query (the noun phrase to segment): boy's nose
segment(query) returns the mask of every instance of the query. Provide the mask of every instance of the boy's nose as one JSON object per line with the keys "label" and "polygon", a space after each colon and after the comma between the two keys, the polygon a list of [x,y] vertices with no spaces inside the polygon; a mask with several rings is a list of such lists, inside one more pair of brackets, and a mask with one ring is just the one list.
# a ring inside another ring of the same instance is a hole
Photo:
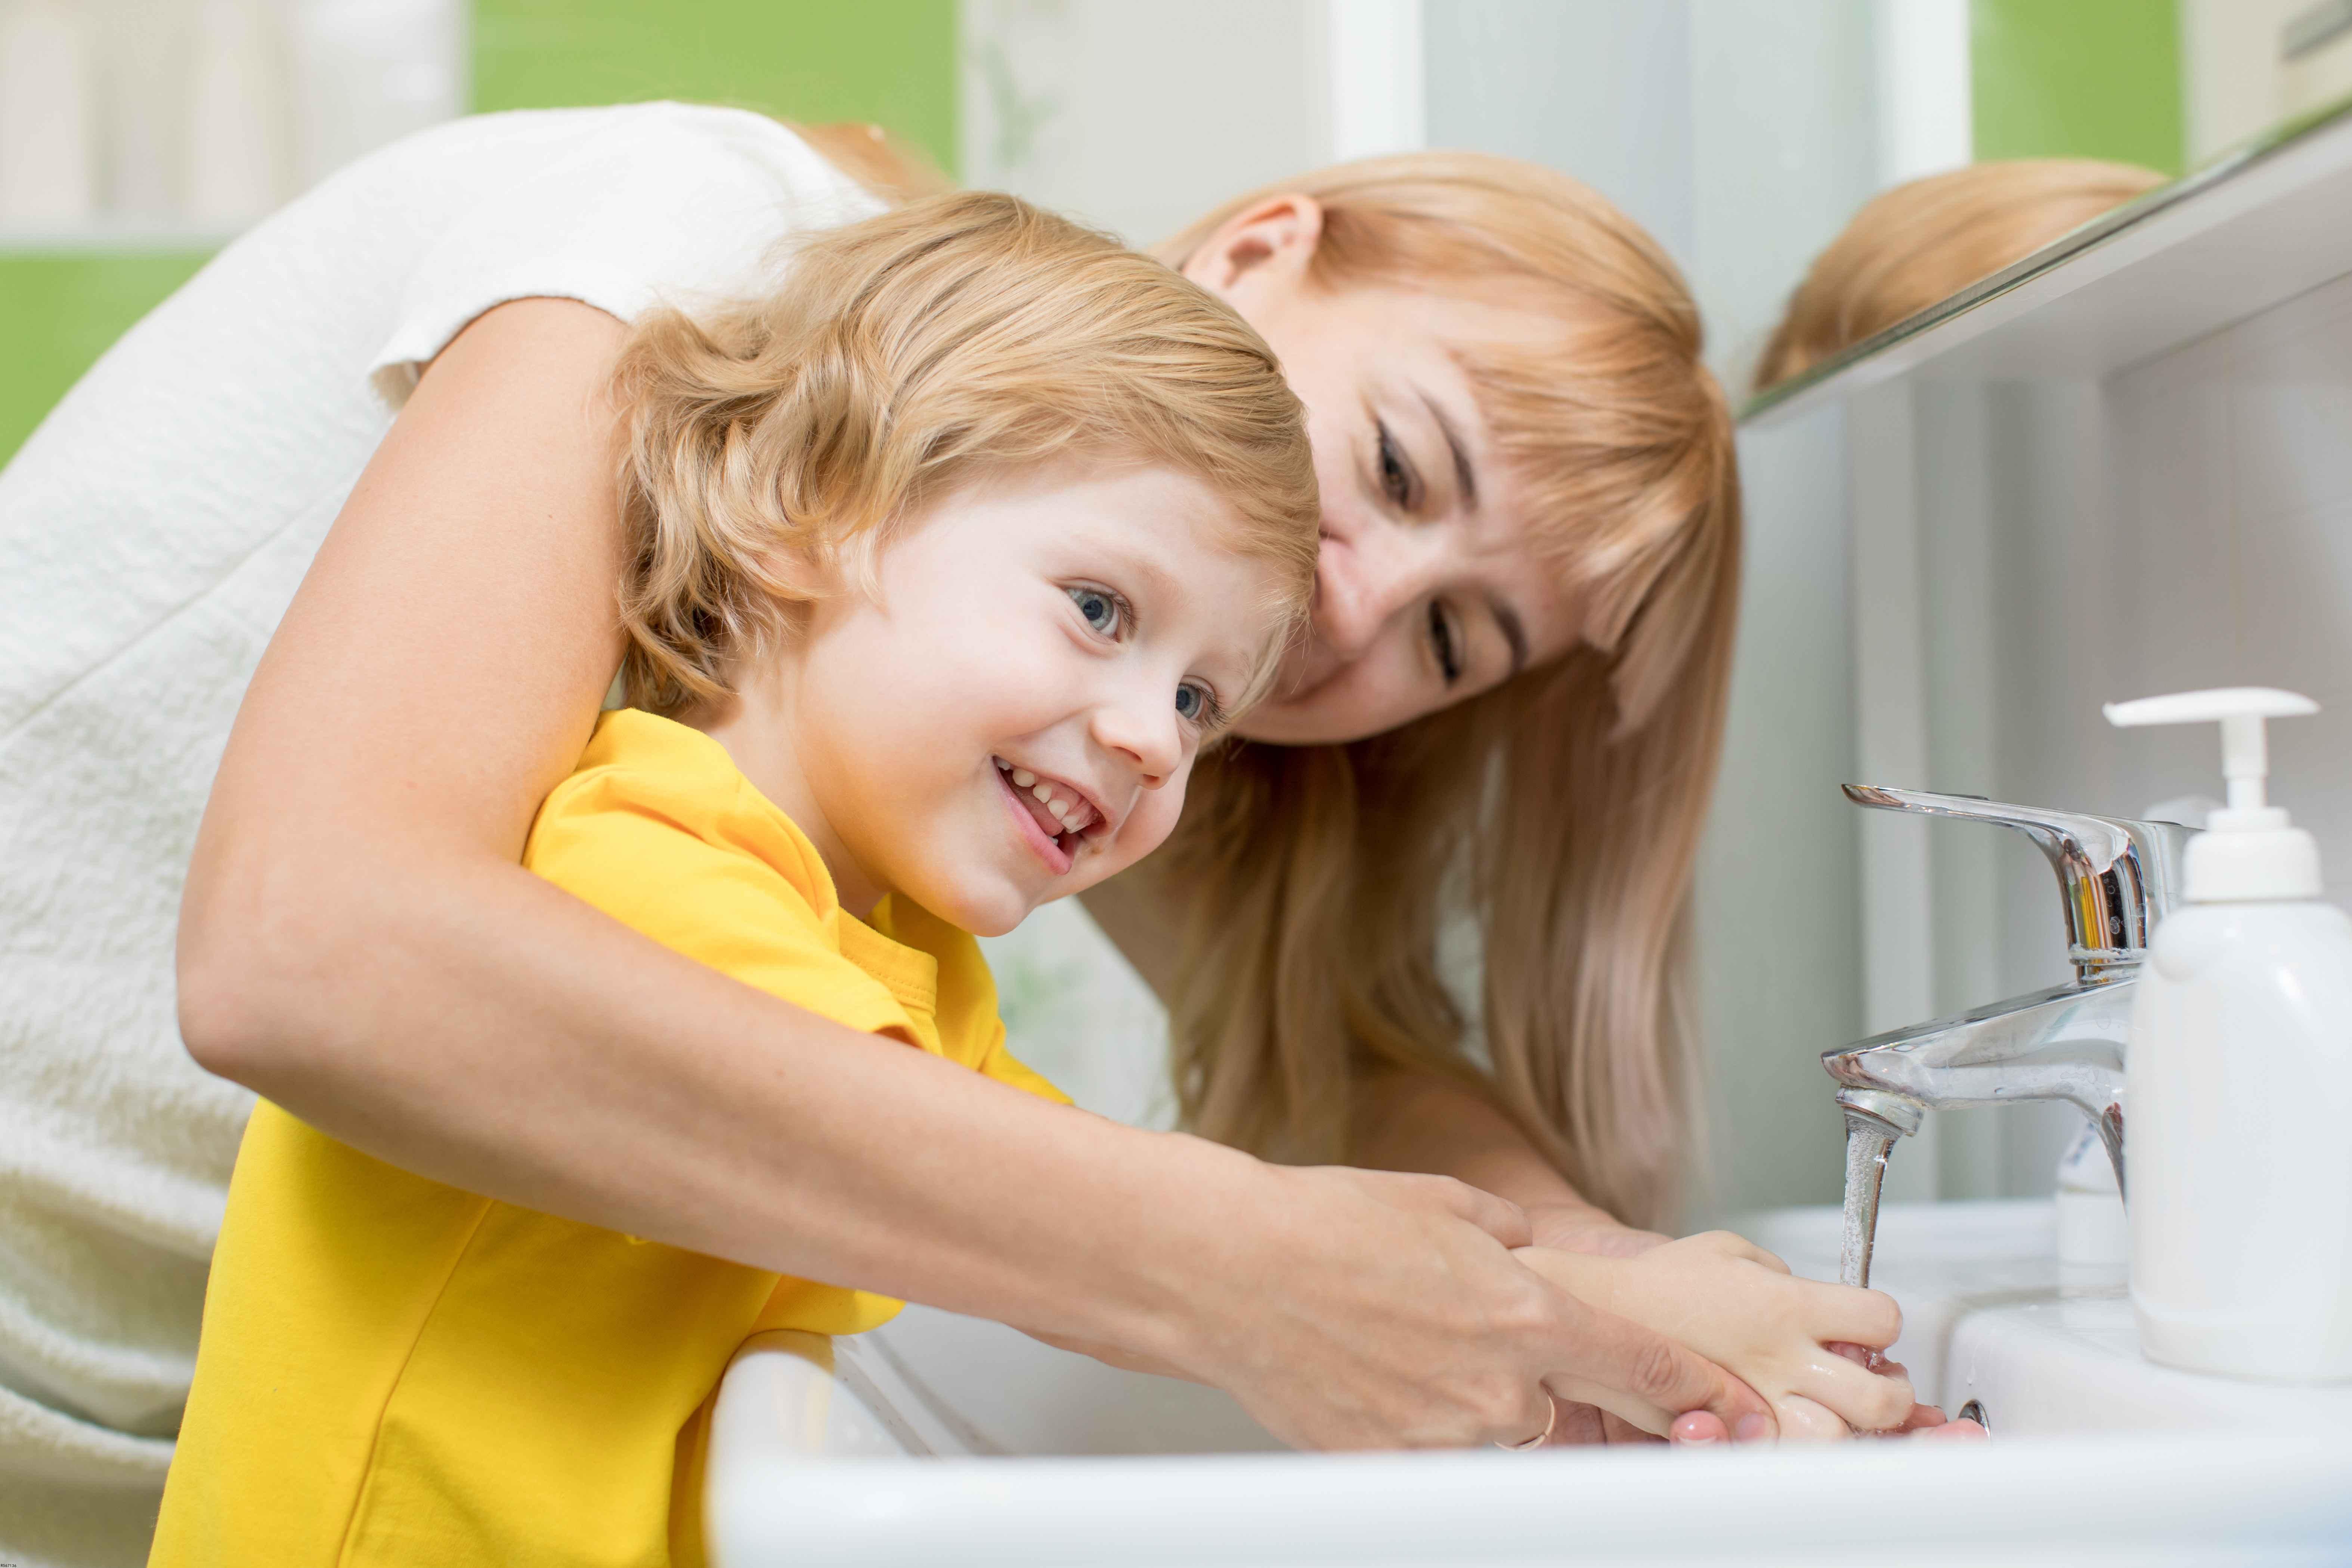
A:
{"label": "boy's nose", "polygon": [[1123,694],[1121,700],[1105,704],[1097,709],[1093,729],[1098,744],[1126,760],[1136,774],[1140,787],[1155,790],[1164,784],[1182,763],[1183,737],[1172,689]]}

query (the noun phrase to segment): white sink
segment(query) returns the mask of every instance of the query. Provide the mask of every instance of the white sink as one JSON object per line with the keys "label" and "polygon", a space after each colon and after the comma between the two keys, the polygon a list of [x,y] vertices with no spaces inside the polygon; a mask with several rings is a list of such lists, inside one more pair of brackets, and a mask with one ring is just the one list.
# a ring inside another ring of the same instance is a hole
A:
{"label": "white sink", "polygon": [[[2352,1562],[2352,1388],[2284,1389],[2175,1373],[2139,1360],[2126,1306],[2114,1284],[2060,1291],[2049,1204],[1890,1205],[1882,1219],[1875,1275],[1907,1309],[1897,1351],[1927,1399],[1983,1402],[1996,1437],[1986,1445],[1863,1443],[1808,1449],[1543,1451],[1317,1457],[1284,1453],[1227,1398],[1191,1385],[1113,1371],[994,1325],[915,1308],[878,1332],[834,1343],[796,1333],[762,1336],[737,1356],[715,1411],[707,1498],[711,1557],[721,1568],[812,1563],[1207,1565],[1643,1563],[1645,1568],[1799,1564],[2317,1563]],[[1756,1216],[1746,1228],[1803,1274],[1834,1276],[1837,1215],[1807,1208]]]}
{"label": "white sink", "polygon": [[[2282,1434],[2312,1427],[2352,1440],[2352,1384],[2285,1386],[2182,1372],[2151,1363],[2140,1355],[2122,1270],[2074,1270],[2063,1279],[2055,1256],[2055,1210],[2048,1201],[1887,1205],[1880,1218],[1872,1283],[1894,1295],[1906,1310],[1905,1329],[1893,1354],[1909,1367],[1921,1399],[1953,1412],[1973,1398],[1982,1405],[1990,1429],[2004,1436],[2252,1428]],[[1836,1279],[1841,1215],[1832,1208],[1796,1208],[1755,1216],[1742,1228],[1803,1276]]]}

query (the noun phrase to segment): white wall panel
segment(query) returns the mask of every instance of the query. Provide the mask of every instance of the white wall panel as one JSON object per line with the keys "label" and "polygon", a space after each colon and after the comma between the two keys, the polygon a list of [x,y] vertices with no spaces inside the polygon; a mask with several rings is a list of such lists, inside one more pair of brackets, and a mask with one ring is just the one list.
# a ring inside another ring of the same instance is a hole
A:
{"label": "white wall panel", "polygon": [[1191,0],[1181,5],[1136,4],[1131,0],[964,0],[959,8],[963,75],[960,126],[965,184],[1003,189],[1098,224],[1138,244],[1155,243],[1223,200],[1321,163],[1331,141],[1326,9],[1320,0]]}

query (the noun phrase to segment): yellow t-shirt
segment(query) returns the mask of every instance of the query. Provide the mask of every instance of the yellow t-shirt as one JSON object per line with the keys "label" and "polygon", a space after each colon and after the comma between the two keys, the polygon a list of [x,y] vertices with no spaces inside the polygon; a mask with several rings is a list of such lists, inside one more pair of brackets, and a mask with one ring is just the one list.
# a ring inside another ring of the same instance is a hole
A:
{"label": "yellow t-shirt", "polygon": [[[709,1398],[740,1342],[771,1327],[852,1333],[886,1322],[902,1303],[862,1291],[800,1280],[499,1203],[406,1173],[349,1148],[265,1102],[256,1110],[237,1159],[209,1283],[198,1362],[150,1564],[436,1568],[669,1564],[700,1561],[699,1470]],[[914,907],[889,900],[865,924],[842,910],[824,864],[790,818],[751,786],[710,737],[639,710],[604,714],[579,766],[543,803],[524,853],[530,868],[651,937],[751,984],[859,1029],[887,1035],[1057,1102],[1066,1098],[1006,1053],[990,977],[972,938]]]}

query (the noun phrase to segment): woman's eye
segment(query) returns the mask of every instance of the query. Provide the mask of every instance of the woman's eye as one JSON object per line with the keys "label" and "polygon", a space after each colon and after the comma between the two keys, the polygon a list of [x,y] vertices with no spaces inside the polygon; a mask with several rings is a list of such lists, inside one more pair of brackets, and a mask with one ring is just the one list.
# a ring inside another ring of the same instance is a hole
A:
{"label": "woman's eye", "polygon": [[1454,631],[1440,603],[1433,601],[1428,610],[1429,630],[1433,656],[1445,685],[1450,686],[1457,681],[1461,674],[1461,652]]}
{"label": "woman's eye", "polygon": [[1091,628],[1105,636],[1115,636],[1123,622],[1122,606],[1117,597],[1103,590],[1076,585],[1066,590]]}
{"label": "woman's eye", "polygon": [[1410,505],[1411,498],[1411,476],[1403,462],[1402,452],[1384,423],[1377,423],[1377,454],[1380,481],[1382,489],[1393,504],[1402,507]]}

